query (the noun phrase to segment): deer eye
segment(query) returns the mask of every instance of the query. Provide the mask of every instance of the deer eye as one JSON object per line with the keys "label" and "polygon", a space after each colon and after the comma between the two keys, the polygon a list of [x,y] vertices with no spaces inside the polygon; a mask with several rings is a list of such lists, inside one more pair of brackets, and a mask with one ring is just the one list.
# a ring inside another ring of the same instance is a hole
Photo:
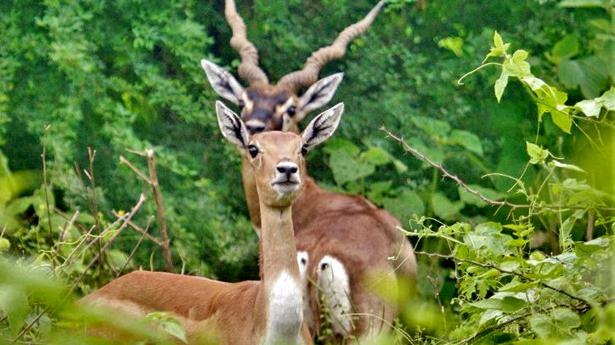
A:
{"label": "deer eye", "polygon": [[304,157],[307,154],[308,150],[306,146],[304,144],[301,148],[301,153]]}
{"label": "deer eye", "polygon": [[296,107],[294,105],[290,105],[287,109],[286,111],[288,115],[292,117],[293,116],[295,115],[296,111]]}
{"label": "deer eye", "polygon": [[249,145],[248,147],[248,151],[251,157],[254,158],[258,155],[259,151],[258,147],[254,145]]}

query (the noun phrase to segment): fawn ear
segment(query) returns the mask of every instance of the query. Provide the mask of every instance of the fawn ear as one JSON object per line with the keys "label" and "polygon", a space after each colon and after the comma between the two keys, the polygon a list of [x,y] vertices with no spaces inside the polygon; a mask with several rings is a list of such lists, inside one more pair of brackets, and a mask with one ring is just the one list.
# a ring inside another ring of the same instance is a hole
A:
{"label": "fawn ear", "polygon": [[221,102],[216,100],[216,113],[219,127],[223,136],[230,142],[241,148],[247,147],[249,140],[249,133],[245,125],[239,116],[232,111]]}
{"label": "fawn ear", "polygon": [[337,73],[330,76],[320,79],[310,87],[308,89],[300,98],[298,102],[298,113],[301,117],[295,119],[295,122],[299,122],[311,111],[324,105],[329,102],[335,93],[339,85],[343,78],[343,73]]}
{"label": "fawn ear", "polygon": [[202,58],[201,65],[207,76],[209,82],[218,95],[237,105],[240,105],[242,96],[244,89],[240,84],[228,71],[208,60]]}
{"label": "fawn ear", "polygon": [[325,141],[333,135],[339,124],[344,110],[344,103],[340,103],[321,113],[312,120],[303,132],[302,136],[303,140],[303,149],[307,152],[317,145]]}

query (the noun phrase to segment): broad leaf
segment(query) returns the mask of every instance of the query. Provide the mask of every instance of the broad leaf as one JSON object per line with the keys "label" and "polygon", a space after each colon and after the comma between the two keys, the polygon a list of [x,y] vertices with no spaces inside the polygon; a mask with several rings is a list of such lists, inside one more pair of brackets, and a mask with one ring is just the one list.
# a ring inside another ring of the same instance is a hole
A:
{"label": "broad leaf", "polygon": [[432,208],[435,215],[440,218],[448,221],[456,219],[458,217],[459,213],[463,207],[463,202],[459,201],[454,202],[449,200],[447,197],[440,193],[433,193],[431,200]]}
{"label": "broad leaf", "polygon": [[474,134],[470,132],[462,130],[456,130],[456,129],[451,132],[450,139],[449,139],[451,143],[460,145],[464,147],[468,150],[479,155],[483,155],[483,150],[481,142],[479,138]]}
{"label": "broad leaf", "polygon": [[425,206],[423,201],[417,193],[404,187],[396,198],[385,198],[383,202],[383,207],[395,215],[400,221],[404,222],[414,215],[422,216],[425,212]]}

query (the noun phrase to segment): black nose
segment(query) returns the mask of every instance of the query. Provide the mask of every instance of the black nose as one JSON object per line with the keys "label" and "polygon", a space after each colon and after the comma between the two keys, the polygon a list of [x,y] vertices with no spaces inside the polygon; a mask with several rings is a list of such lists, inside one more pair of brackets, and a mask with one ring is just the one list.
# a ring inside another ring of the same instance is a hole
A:
{"label": "black nose", "polygon": [[246,124],[246,127],[251,134],[259,133],[265,130],[265,125],[263,124]]}
{"label": "black nose", "polygon": [[279,173],[284,174],[293,174],[297,172],[298,170],[297,166],[295,165],[278,165],[276,168]]}

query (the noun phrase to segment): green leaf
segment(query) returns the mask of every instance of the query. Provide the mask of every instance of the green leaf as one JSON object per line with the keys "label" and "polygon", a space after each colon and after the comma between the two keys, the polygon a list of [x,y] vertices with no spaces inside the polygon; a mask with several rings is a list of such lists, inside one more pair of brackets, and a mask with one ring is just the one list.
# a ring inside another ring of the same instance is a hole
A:
{"label": "green leaf", "polygon": [[584,100],[579,102],[575,104],[576,109],[577,108],[588,117],[599,117],[602,105],[600,103],[597,99],[593,99],[591,100]]}
{"label": "green leaf", "polygon": [[9,250],[11,246],[11,242],[6,238],[0,238],[0,252],[8,251]]}
{"label": "green leaf", "polygon": [[435,215],[444,220],[450,221],[456,219],[464,205],[461,201],[451,202],[447,197],[440,193],[435,193],[432,195],[431,202],[432,208]]}
{"label": "green leaf", "polygon": [[406,188],[402,188],[400,194],[395,198],[385,198],[383,201],[383,207],[395,215],[399,219],[402,221],[407,221],[411,217],[415,215],[423,216],[425,212],[425,206],[422,199],[416,192]]}
{"label": "green leaf", "polygon": [[494,90],[496,98],[499,104],[504,91],[508,83],[509,74],[503,69],[500,76],[496,81],[494,86]]}
{"label": "green leaf", "polygon": [[557,330],[555,326],[550,319],[550,318],[545,315],[541,314],[537,314],[530,316],[528,320],[531,330],[540,338],[546,339],[550,339],[553,335],[557,334]]}
{"label": "green leaf", "polygon": [[571,132],[572,122],[573,124],[572,116],[566,113],[559,111],[551,111],[551,117],[554,123],[562,130],[566,133],[570,134]]}
{"label": "green leaf", "polygon": [[493,309],[500,310],[506,313],[512,313],[526,306],[527,302],[523,300],[510,296],[506,296],[502,298],[492,297],[488,299],[472,303],[471,305],[478,308],[483,309]]}
{"label": "green leaf", "polygon": [[573,89],[580,87],[583,96],[589,99],[598,97],[601,91],[608,86],[608,74],[605,69],[604,60],[596,56],[591,56],[585,58],[574,60],[562,60],[558,67],[558,79],[569,89]]}
{"label": "green leaf", "polygon": [[537,99],[538,118],[541,122],[542,116],[546,113],[550,113],[555,124],[561,129],[567,133],[570,133],[572,122],[572,117],[569,112],[573,108],[566,105],[565,102],[567,101],[568,95],[554,87],[550,86],[540,79],[530,75],[526,77],[522,78],[522,82],[529,86],[535,94]]}
{"label": "green leaf", "polygon": [[497,31],[494,31],[493,42],[493,47],[491,47],[490,51],[487,56],[488,57],[500,57],[506,55],[507,50],[510,45],[511,44],[505,43],[507,44],[504,43],[502,38]]}
{"label": "green leaf", "polygon": [[506,73],[510,75],[518,78],[522,78],[531,75],[530,66],[526,61],[528,54],[525,50],[516,50],[512,57],[505,60],[503,64],[503,68]]}
{"label": "green leaf", "polygon": [[607,111],[615,111],[615,87],[612,86],[612,87],[601,96],[599,97],[599,101],[602,105]]}
{"label": "green leaf", "polygon": [[416,137],[412,137],[408,142],[410,146],[414,148],[434,162],[439,164],[443,163],[445,156],[443,152],[435,145],[428,146],[420,139]]}
{"label": "green leaf", "polygon": [[371,147],[366,151],[360,154],[360,158],[365,162],[372,164],[376,166],[388,164],[392,161],[392,156],[386,151],[378,147]]}
{"label": "green leaf", "polygon": [[438,41],[438,45],[439,47],[447,49],[453,52],[458,57],[462,56],[463,52],[463,39],[460,37],[447,37]]}
{"label": "green leaf", "polygon": [[424,131],[428,134],[434,137],[444,137],[448,134],[450,130],[450,126],[447,122],[439,120],[421,116],[411,116],[410,119],[414,124],[416,126]]}
{"label": "green leaf", "polygon": [[187,339],[186,332],[181,323],[170,314],[165,312],[152,312],[145,316],[146,319],[155,323],[165,332],[174,337],[187,343]]}
{"label": "green leaf", "polygon": [[372,164],[364,162],[354,157],[350,153],[350,151],[345,148],[343,149],[337,150],[330,152],[329,164],[336,182],[340,186],[348,182],[355,181],[373,174],[375,170],[375,166]]}
{"label": "green leaf", "polygon": [[501,233],[503,227],[498,223],[488,222],[480,224],[471,232],[464,235],[463,240],[464,242],[472,252],[479,253],[480,255],[497,256],[497,257],[510,254],[510,250],[507,248],[507,244],[512,238],[511,236]]}
{"label": "green leaf", "polygon": [[537,145],[529,142],[526,142],[526,148],[527,152],[530,157],[530,163],[533,164],[544,163],[546,159],[549,155],[550,154],[548,150],[544,149]]}
{"label": "green leaf", "polygon": [[348,140],[339,138],[334,138],[329,140],[325,146],[324,149],[325,152],[330,154],[338,151],[342,151],[351,156],[355,156],[359,154],[360,150],[357,146]]}
{"label": "green leaf", "polygon": [[451,143],[460,145],[464,147],[470,151],[479,155],[483,155],[483,150],[481,142],[479,138],[474,134],[468,131],[460,130],[456,129],[452,131],[449,139]]}
{"label": "green leaf", "polygon": [[556,43],[552,48],[550,57],[555,64],[559,64],[560,61],[564,59],[569,59],[573,57],[578,54],[579,50],[579,37],[575,34],[569,34]]}
{"label": "green leaf", "polygon": [[579,327],[581,324],[580,320],[579,315],[567,308],[560,307],[553,310],[552,314],[554,319],[555,319],[559,328],[571,329]]}

